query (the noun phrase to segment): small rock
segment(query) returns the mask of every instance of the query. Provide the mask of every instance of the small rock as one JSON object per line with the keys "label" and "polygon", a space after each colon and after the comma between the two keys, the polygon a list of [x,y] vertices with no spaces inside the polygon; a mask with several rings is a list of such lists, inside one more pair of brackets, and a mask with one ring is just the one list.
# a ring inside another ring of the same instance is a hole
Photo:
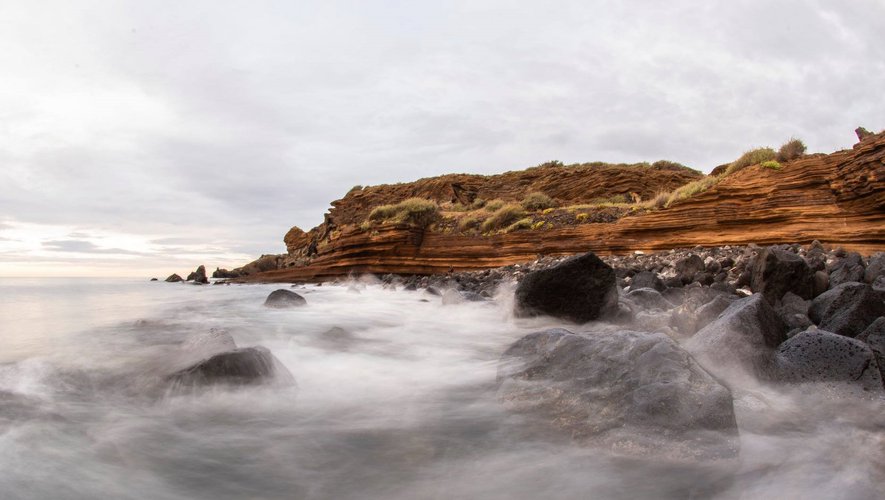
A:
{"label": "small rock", "polygon": [[829,268],[829,285],[830,289],[847,282],[860,282],[864,280],[865,268],[862,257],[857,252],[851,252],[834,262]]}
{"label": "small rock", "polygon": [[179,282],[183,281],[182,277],[176,274],[171,275],[165,279],[165,282]]}
{"label": "small rock", "polygon": [[650,288],[662,293],[666,288],[662,280],[658,277],[656,273],[648,271],[641,271],[633,276],[630,286],[630,291],[645,288]]}
{"label": "small rock", "polygon": [[704,270],[706,266],[703,259],[697,255],[691,253],[689,256],[678,261],[675,265],[676,275],[684,285],[690,283],[695,280],[695,275]]}

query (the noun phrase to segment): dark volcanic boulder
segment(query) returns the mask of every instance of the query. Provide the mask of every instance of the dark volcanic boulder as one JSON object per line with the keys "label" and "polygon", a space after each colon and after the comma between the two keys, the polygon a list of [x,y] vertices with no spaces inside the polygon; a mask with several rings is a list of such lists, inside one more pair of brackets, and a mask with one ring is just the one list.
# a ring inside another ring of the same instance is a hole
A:
{"label": "dark volcanic boulder", "polygon": [[508,410],[532,415],[567,432],[582,443],[611,447],[620,453],[640,455],[652,453],[688,461],[730,457],[736,454],[736,425],[730,392],[706,372],[675,342],[664,334],[623,331],[576,335],[562,328],[532,333],[515,343],[502,355],[498,370],[498,398]]}
{"label": "dark volcanic boulder", "polygon": [[696,333],[686,344],[686,348],[708,371],[726,380],[730,380],[748,373],[765,378],[769,376],[775,350],[786,338],[787,328],[783,321],[761,294],[755,294],[749,297],[735,301],[712,322]]}
{"label": "dark volcanic boulder", "polygon": [[751,286],[752,292],[763,294],[769,303],[773,304],[787,293],[791,292],[804,299],[812,298],[814,287],[814,274],[803,258],[794,253],[773,247],[767,247],[755,259],[752,272]]}
{"label": "dark volcanic boulder", "polygon": [[627,299],[643,309],[653,309],[666,310],[672,308],[673,304],[666,300],[661,293],[651,288],[640,288],[631,291],[626,294]]}
{"label": "dark volcanic boulder", "polygon": [[587,322],[601,317],[616,310],[618,297],[614,270],[594,254],[590,252],[581,256],[571,258],[554,267],[529,273],[520,282],[515,293],[515,310],[517,315],[522,316],[548,315],[579,323]]}
{"label": "dark volcanic boulder", "polygon": [[881,376],[885,381],[885,317],[880,317],[875,321],[863,332],[857,336],[857,339],[866,343],[874,353],[878,364]]}
{"label": "dark volcanic boulder", "polygon": [[820,295],[812,301],[808,315],[821,329],[850,337],[855,337],[866,329],[876,318],[885,314],[884,294],[863,283],[849,282],[837,286]]}
{"label": "dark volcanic boulder", "polygon": [[284,308],[301,306],[306,305],[306,300],[300,295],[287,289],[279,289],[270,293],[264,304],[266,307],[277,308]]}
{"label": "dark volcanic boulder", "polygon": [[860,282],[864,280],[865,272],[865,267],[862,256],[855,252],[851,252],[834,262],[829,268],[829,285],[831,289],[844,283],[851,282]]}
{"label": "dark volcanic boulder", "polygon": [[675,269],[677,277],[683,284],[688,284],[695,280],[695,276],[706,269],[706,266],[703,259],[697,255],[692,254],[687,257],[678,261],[675,265]]}
{"label": "dark volcanic boulder", "polygon": [[645,288],[650,288],[662,293],[666,288],[662,280],[658,277],[656,273],[649,271],[641,271],[633,276],[629,289],[630,291]]}
{"label": "dark volcanic boulder", "polygon": [[215,384],[219,383],[237,385],[261,383],[273,377],[275,373],[275,359],[268,349],[261,346],[236,349],[214,355],[190,367],[172,374],[170,378],[175,383],[187,386]]}
{"label": "dark volcanic boulder", "polygon": [[183,281],[182,277],[176,274],[171,275],[165,279],[165,282],[179,282]]}
{"label": "dark volcanic boulder", "polygon": [[864,281],[871,284],[875,282],[878,277],[885,275],[885,252],[877,252],[870,257],[864,273]]}
{"label": "dark volcanic boulder", "polygon": [[881,391],[883,387],[878,365],[872,350],[861,341],[818,329],[808,329],[794,336],[782,344],[778,349],[776,361],[776,376],[780,381],[796,383],[809,382],[842,382],[858,386],[865,390]]}
{"label": "dark volcanic boulder", "polygon": [[195,271],[189,274],[186,281],[194,281],[194,283],[206,284],[208,281],[205,268],[202,264]]}

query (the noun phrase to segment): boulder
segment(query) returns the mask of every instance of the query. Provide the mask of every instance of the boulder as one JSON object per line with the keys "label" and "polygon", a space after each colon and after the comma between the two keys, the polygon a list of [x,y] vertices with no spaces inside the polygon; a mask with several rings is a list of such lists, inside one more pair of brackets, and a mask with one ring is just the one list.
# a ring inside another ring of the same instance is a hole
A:
{"label": "boulder", "polygon": [[208,279],[206,274],[205,265],[200,265],[196,270],[188,275],[186,281],[192,281],[196,283],[204,284],[208,283]]}
{"label": "boulder", "polygon": [[813,280],[813,297],[816,297],[825,292],[829,287],[829,275],[825,271],[819,270],[814,273]]}
{"label": "boulder", "polygon": [[805,300],[791,292],[787,292],[776,305],[776,309],[790,330],[800,329],[803,330],[813,324],[807,315],[811,301]]}
{"label": "boulder", "polygon": [[864,277],[864,282],[871,284],[875,282],[878,277],[885,276],[885,252],[877,252],[870,257],[865,270]]}
{"label": "boulder", "polygon": [[808,329],[785,341],[778,349],[776,359],[776,378],[783,382],[799,383],[810,382],[839,382],[857,386],[866,391],[883,391],[883,385],[879,368],[872,349],[861,341],[818,329]]}
{"label": "boulder", "polygon": [[791,292],[804,299],[812,298],[814,287],[813,273],[803,258],[794,253],[773,247],[767,247],[755,259],[752,270],[751,289],[754,293],[761,293],[770,304],[775,304],[786,292]]}
{"label": "boulder", "polygon": [[885,294],[875,290],[869,285],[857,282],[848,282],[835,287],[815,298],[811,304],[808,315],[821,329],[850,337],[854,337],[861,333],[874,321],[880,316],[885,315]]}
{"label": "boulder", "polygon": [[165,279],[165,282],[179,282],[183,281],[182,277],[176,274],[171,275]]}
{"label": "boulder", "polygon": [[302,306],[306,305],[306,300],[300,295],[287,289],[278,289],[269,294],[264,304],[266,307],[277,308],[285,308]]}
{"label": "boulder", "polygon": [[220,268],[216,268],[216,269],[212,274],[212,278],[226,279],[230,279],[239,277],[239,272]]}
{"label": "boulder", "polygon": [[159,279],[154,277],[150,279],[151,282],[158,281],[158,280]]}
{"label": "boulder", "polygon": [[172,382],[181,386],[187,386],[217,384],[243,385],[260,383],[270,379],[275,375],[275,359],[268,349],[261,346],[235,349],[214,355],[192,366],[179,371],[169,376]]}
{"label": "boulder", "polygon": [[737,430],[730,392],[705,371],[675,342],[664,334],[623,331],[577,335],[563,329],[554,329],[529,334],[515,343],[502,355],[498,370],[498,398],[508,410],[535,416],[556,428],[563,430],[582,443],[610,447],[617,453],[643,456],[653,454],[679,460],[693,461],[735,457],[737,448]]}
{"label": "boulder", "polygon": [[684,285],[692,282],[697,274],[705,270],[706,266],[702,258],[695,254],[691,254],[675,263],[676,276]]}
{"label": "boulder", "polygon": [[855,252],[851,252],[834,262],[829,268],[829,285],[830,289],[847,282],[860,282],[864,280],[865,272],[865,267],[862,256]]}
{"label": "boulder", "polygon": [[863,341],[868,345],[875,355],[882,379],[885,380],[885,317],[880,317],[870,325],[866,330],[857,336],[857,340]]}
{"label": "boulder", "polygon": [[617,302],[618,296],[613,269],[591,252],[581,256],[570,258],[553,267],[528,273],[518,285],[515,294],[515,311],[518,316],[548,315],[578,323],[582,323],[597,319],[617,310]]}
{"label": "boulder", "polygon": [[630,291],[626,294],[626,298],[641,308],[646,309],[669,310],[674,306],[663,297],[661,293],[654,289],[650,288],[641,288]]}
{"label": "boulder", "polygon": [[719,315],[717,319],[703,328],[687,341],[686,348],[708,371],[730,382],[735,378],[749,374],[766,379],[770,374],[775,350],[786,338],[787,326],[761,294],[755,294],[734,302]]}
{"label": "boulder", "polygon": [[663,281],[660,279],[656,273],[649,271],[641,271],[633,276],[629,289],[630,291],[645,288],[650,288],[662,293],[666,288]]}

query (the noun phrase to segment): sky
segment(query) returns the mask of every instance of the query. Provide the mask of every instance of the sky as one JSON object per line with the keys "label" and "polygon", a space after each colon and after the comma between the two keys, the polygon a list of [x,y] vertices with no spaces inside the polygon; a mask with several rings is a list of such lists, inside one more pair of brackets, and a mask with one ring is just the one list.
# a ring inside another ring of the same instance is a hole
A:
{"label": "sky", "polygon": [[408,181],[449,172],[498,173],[556,160],[568,163],[595,161],[630,162],[669,159],[706,172],[756,146],[777,146],[794,136],[802,139],[814,153],[850,148],[858,125],[877,131],[885,127],[885,28],[885,0],[577,1],[166,1],[0,1],[0,276],[157,276],[186,273],[198,266],[234,268],[264,254],[286,252],[281,238],[293,224],[306,230],[320,223],[328,206],[354,186]]}

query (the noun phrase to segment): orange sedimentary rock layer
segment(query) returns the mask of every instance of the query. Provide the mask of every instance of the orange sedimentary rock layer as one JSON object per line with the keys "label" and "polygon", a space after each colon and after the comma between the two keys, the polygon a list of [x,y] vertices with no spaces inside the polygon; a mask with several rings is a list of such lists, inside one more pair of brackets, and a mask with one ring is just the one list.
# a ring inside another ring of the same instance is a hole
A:
{"label": "orange sedimentary rock layer", "polygon": [[355,229],[346,229],[305,266],[289,268],[250,276],[249,280],[286,282],[320,280],[352,273],[372,272],[377,273],[428,274],[481,269],[530,261],[541,255],[560,255],[593,251],[600,254],[621,254],[639,250],[646,252],[688,247],[757,244],[808,243],[816,239],[828,244],[867,254],[885,250],[885,133],[865,139],[851,150],[800,159],[783,165],[782,171],[755,166],[732,174],[707,191],[677,203],[666,209],[625,217],[611,223],[587,224],[544,230],[520,231],[492,236],[471,236],[441,233],[400,226],[386,226],[371,234]]}

